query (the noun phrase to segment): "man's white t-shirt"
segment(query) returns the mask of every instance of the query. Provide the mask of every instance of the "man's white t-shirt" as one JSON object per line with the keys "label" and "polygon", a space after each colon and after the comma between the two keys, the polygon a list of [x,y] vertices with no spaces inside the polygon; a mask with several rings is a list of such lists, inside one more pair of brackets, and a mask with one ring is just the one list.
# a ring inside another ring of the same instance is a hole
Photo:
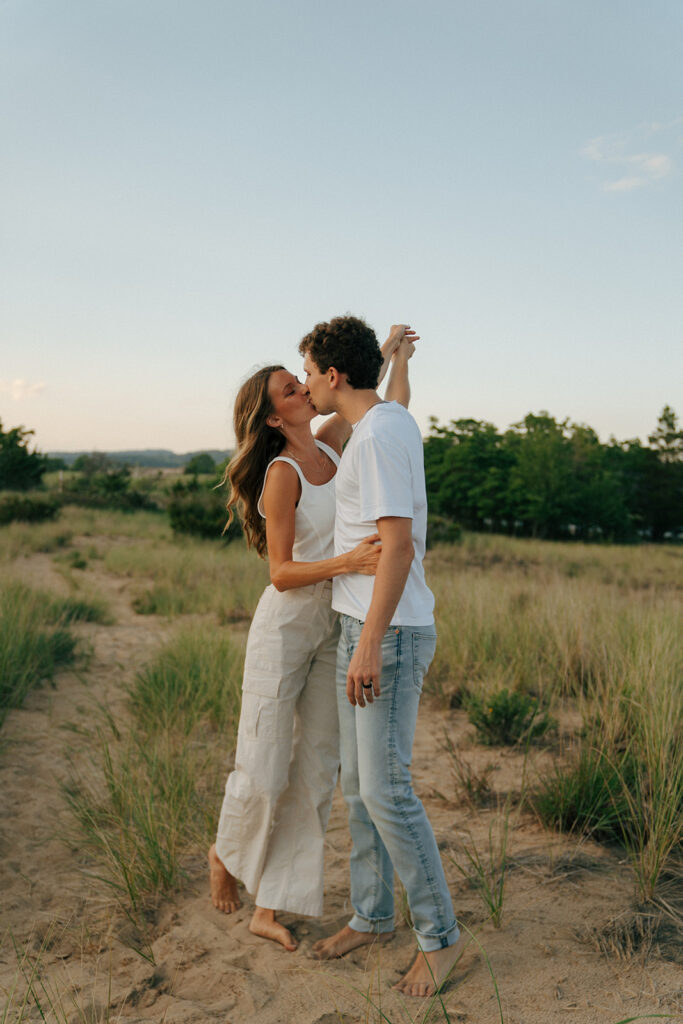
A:
{"label": "man's white t-shirt", "polygon": [[[376,521],[383,517],[411,518],[414,555],[406,585],[391,621],[392,625],[420,626],[433,624],[434,598],[425,581],[423,562],[425,552],[427,509],[422,438],[416,422],[403,406],[395,402],[382,402],[370,408],[353,428],[353,433],[344,450],[336,477],[335,556],[350,551],[364,538],[376,531]],[[375,577],[355,573],[336,576],[333,580],[333,609],[364,621],[371,603]]]}

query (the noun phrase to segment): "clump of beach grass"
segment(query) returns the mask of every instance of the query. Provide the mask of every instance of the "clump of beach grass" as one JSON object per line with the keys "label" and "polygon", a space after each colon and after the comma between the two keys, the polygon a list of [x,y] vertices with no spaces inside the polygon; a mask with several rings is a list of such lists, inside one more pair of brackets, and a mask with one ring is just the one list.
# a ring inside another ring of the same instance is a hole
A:
{"label": "clump of beach grass", "polygon": [[104,740],[97,757],[90,762],[89,769],[72,778],[65,788],[67,802],[79,826],[79,844],[97,866],[96,874],[110,886],[124,910],[139,924],[156,904],[157,898],[178,888],[182,877],[180,854],[201,832],[206,815],[198,791],[198,781],[207,770],[207,753],[185,745],[176,737],[167,734],[152,738],[130,735],[120,741]]}
{"label": "clump of beach grass", "polygon": [[483,698],[472,692],[467,700],[466,709],[470,723],[474,725],[479,742],[485,745],[514,745],[531,742],[538,739],[555,726],[554,721],[541,708],[537,699],[528,694],[504,688]]}
{"label": "clump of beach grass", "polygon": [[108,611],[104,602],[83,599],[61,598],[40,590],[34,590],[17,581],[9,581],[0,587],[0,724],[3,720],[9,708],[20,707],[29,691],[42,683],[53,681],[57,671],[73,663],[76,656],[77,640],[67,626],[77,621],[108,621]]}
{"label": "clump of beach grass", "polygon": [[477,770],[469,760],[458,749],[445,729],[443,747],[448,756],[457,794],[461,800],[473,809],[487,805],[491,800],[493,793],[491,782],[491,777],[497,766],[494,761],[490,761],[481,769]]}
{"label": "clump of beach grass", "polygon": [[476,890],[487,910],[489,919],[495,928],[500,928],[503,914],[508,861],[507,857],[510,809],[508,804],[496,820],[489,824],[487,846],[482,850],[470,833],[467,841],[461,838],[459,845],[460,859],[450,857],[451,862],[472,888]]}
{"label": "clump of beach grass", "polygon": [[230,735],[236,727],[239,715],[241,695],[242,652],[226,630],[206,627],[182,631],[157,656],[150,664],[142,668],[129,690],[130,703],[137,731],[151,735],[161,732],[175,732],[187,736],[204,723],[221,733]]}
{"label": "clump of beach grass", "polygon": [[115,893],[122,909],[144,934],[147,917],[163,895],[179,889],[185,877],[183,861],[190,854],[206,847],[215,833],[220,789],[227,759],[233,749],[239,712],[243,654],[224,629],[207,626],[179,632],[137,676],[128,692],[129,725],[123,730],[111,715],[103,715],[97,754],[87,765],[74,766],[64,793],[79,829],[75,842],[86,851],[99,878]]}

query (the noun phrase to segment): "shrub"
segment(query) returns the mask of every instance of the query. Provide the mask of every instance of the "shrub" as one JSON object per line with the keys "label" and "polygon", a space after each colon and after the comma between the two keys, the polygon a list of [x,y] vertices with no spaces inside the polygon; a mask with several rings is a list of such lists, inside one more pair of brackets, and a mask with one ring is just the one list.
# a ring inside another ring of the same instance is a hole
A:
{"label": "shrub", "polygon": [[96,454],[89,456],[81,456],[74,464],[74,469],[80,470],[79,475],[69,480],[65,485],[62,500],[66,504],[76,504],[84,507],[116,509],[124,511],[133,511],[145,509],[153,509],[157,507],[145,489],[133,486],[130,469],[126,466],[112,461],[107,456]]}
{"label": "shrub", "polygon": [[195,478],[186,483],[179,481],[174,485],[168,508],[171,526],[174,532],[188,534],[208,539],[221,539],[228,542],[241,535],[242,530],[237,518],[233,519],[228,529],[224,532],[227,516],[224,497],[221,490],[216,490],[213,485],[202,485]]}
{"label": "shrub", "polygon": [[470,694],[466,702],[466,708],[469,720],[475,727],[479,741],[486,745],[512,745],[522,742],[529,742],[542,736],[554,723],[550,716],[541,709],[537,699],[526,694],[505,688],[483,699],[475,694]]}
{"label": "shrub", "polygon": [[627,839],[633,819],[629,804],[628,791],[634,787],[636,767],[631,753],[622,754],[618,764],[603,751],[585,741],[569,764],[556,765],[553,771],[543,778],[532,802],[543,824],[563,831],[589,835],[598,840],[623,842]]}
{"label": "shrub", "polygon": [[44,497],[29,497],[22,495],[7,494],[0,498],[0,525],[6,524],[17,521],[26,522],[41,522],[55,519],[59,511],[59,503],[52,498]]}

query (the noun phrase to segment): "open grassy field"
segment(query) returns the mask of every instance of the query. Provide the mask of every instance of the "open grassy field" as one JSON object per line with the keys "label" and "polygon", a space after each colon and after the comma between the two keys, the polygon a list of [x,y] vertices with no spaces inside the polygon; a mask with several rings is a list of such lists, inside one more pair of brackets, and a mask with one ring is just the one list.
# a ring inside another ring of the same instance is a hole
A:
{"label": "open grassy field", "polygon": [[426,572],[437,599],[438,650],[428,680],[414,754],[415,782],[434,824],[459,917],[474,939],[442,1001],[406,1008],[386,985],[410,959],[412,937],[405,926],[387,948],[323,967],[305,958],[312,941],[346,919],[348,843],[343,803],[337,794],[328,838],[326,907],[323,922],[290,919],[301,949],[292,956],[248,935],[250,897],[237,915],[226,917],[210,907],[204,853],[212,839],[239,715],[241,669],[248,622],[267,579],[266,566],[241,545],[173,538],[163,514],[119,513],[68,507],[53,524],[14,524],[0,529],[2,697],[0,743],[3,922],[0,951],[0,1021],[204,1021],[318,1024],[365,1021],[606,1022],[679,1014],[683,880],[681,849],[683,786],[683,549],[675,547],[594,547],[474,535],[427,553]]}

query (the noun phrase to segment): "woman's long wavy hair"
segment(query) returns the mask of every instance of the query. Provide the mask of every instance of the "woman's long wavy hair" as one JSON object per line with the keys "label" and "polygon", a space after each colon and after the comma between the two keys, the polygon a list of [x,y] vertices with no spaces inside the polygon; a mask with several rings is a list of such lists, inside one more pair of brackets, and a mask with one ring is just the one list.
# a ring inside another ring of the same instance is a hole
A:
{"label": "woman's long wavy hair", "polygon": [[235,403],[233,416],[237,450],[227,467],[221,483],[230,485],[230,493],[227,501],[228,519],[226,530],[233,520],[236,507],[243,523],[248,547],[254,547],[261,558],[265,558],[267,554],[265,521],[258,512],[257,504],[263,485],[265,471],[270,461],[278,455],[286,443],[286,439],[280,431],[268,425],[265,420],[274,412],[268,390],[271,373],[284,369],[281,365],[271,365],[262,368],[253,374],[240,388]]}

